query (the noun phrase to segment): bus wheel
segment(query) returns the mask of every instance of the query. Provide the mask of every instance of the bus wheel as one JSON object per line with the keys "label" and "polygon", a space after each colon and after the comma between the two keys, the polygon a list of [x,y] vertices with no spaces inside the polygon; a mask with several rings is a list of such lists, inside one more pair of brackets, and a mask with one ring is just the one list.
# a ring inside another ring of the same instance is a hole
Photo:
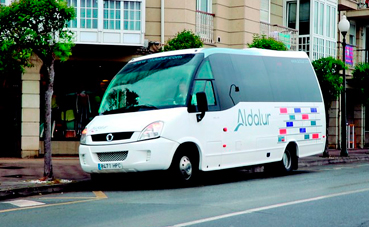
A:
{"label": "bus wheel", "polygon": [[172,164],[170,168],[170,171],[175,181],[183,185],[188,185],[194,183],[198,173],[198,162],[196,158],[196,156],[189,152],[181,151],[179,151],[179,152],[175,154]]}
{"label": "bus wheel", "polygon": [[282,160],[280,162],[280,170],[283,172],[291,172],[293,169],[292,159],[293,160],[291,153],[288,149],[286,149],[282,157]]}

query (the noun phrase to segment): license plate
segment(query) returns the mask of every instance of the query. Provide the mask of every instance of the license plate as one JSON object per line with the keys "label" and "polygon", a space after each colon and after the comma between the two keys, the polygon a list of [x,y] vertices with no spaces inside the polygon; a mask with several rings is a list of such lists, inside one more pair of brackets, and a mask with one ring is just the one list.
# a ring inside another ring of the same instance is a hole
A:
{"label": "license plate", "polygon": [[124,166],[120,163],[99,163],[98,165],[98,169],[101,170],[105,170],[118,169],[122,169],[123,167]]}

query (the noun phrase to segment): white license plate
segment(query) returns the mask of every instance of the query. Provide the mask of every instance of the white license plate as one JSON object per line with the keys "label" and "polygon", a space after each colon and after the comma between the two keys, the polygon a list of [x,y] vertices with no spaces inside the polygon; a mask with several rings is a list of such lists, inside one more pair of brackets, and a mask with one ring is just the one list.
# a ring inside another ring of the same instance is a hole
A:
{"label": "white license plate", "polygon": [[98,169],[100,170],[104,170],[119,169],[123,169],[123,165],[120,163],[98,163]]}

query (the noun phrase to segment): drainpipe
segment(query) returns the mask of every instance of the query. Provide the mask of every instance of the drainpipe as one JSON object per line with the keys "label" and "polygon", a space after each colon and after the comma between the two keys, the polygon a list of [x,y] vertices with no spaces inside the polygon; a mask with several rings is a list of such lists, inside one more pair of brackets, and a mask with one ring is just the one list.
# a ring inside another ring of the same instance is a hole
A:
{"label": "drainpipe", "polygon": [[165,9],[164,5],[164,1],[166,0],[161,0],[161,45],[165,44],[164,43],[164,33],[165,35],[164,30],[164,7]]}

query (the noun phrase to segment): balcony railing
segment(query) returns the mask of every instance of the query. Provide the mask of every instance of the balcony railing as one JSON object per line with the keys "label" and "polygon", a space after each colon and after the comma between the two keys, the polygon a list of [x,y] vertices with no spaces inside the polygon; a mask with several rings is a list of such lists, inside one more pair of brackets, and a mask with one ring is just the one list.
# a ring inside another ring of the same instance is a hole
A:
{"label": "balcony railing", "polygon": [[296,51],[298,50],[299,43],[298,36],[298,30],[289,28],[282,26],[274,24],[264,23],[266,22],[260,22],[260,32],[262,35],[266,35],[268,37],[272,37],[277,40],[283,42],[289,50]]}
{"label": "balcony railing", "polygon": [[210,13],[200,11],[196,11],[196,34],[198,34],[203,42],[206,44],[212,44],[214,43],[213,30],[213,19],[215,15]]}
{"label": "balcony railing", "polygon": [[300,35],[299,38],[298,49],[299,51],[303,51],[307,53],[308,56],[310,56],[310,35]]}

